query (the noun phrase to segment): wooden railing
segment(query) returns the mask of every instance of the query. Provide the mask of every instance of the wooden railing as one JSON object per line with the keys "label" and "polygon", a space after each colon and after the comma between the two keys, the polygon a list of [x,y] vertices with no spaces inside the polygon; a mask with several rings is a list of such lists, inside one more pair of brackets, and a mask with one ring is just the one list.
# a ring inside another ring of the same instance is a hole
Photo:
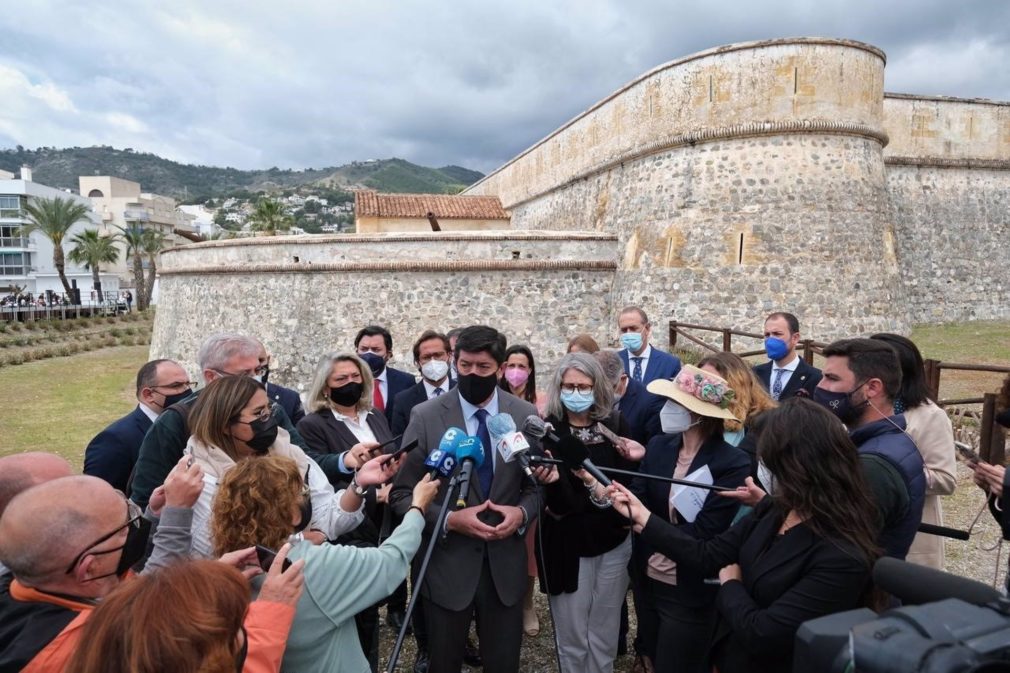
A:
{"label": "wooden railing", "polygon": [[[931,359],[924,361],[927,384],[931,397],[940,407],[961,407],[971,405],[981,405],[981,413],[978,417],[979,423],[979,454],[983,459],[995,464],[1005,463],[1005,430],[995,422],[997,394],[988,391],[978,397],[949,399],[940,399],[941,372],[946,371],[970,371],[1009,374],[1010,366],[982,364],[949,363]],[[732,348],[734,336],[756,339],[763,339],[765,335],[729,328],[686,323],[670,320],[669,325],[669,341],[671,349],[675,348],[680,337],[710,352],[734,352]],[[809,339],[800,340],[798,348],[807,363],[813,365],[815,355],[820,355],[827,343]],[[686,330],[696,330],[721,334],[721,348],[715,347]],[[741,358],[765,354],[763,349],[736,352]]]}

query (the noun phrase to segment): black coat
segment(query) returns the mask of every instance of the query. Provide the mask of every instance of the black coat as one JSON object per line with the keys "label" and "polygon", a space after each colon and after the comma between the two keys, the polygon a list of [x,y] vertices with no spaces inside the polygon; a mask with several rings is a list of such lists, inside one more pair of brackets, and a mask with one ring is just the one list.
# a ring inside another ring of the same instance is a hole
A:
{"label": "black coat", "polygon": [[800,624],[810,619],[861,607],[869,583],[872,564],[850,545],[839,540],[819,537],[802,523],[778,536],[784,516],[767,497],[752,512],[723,533],[711,540],[697,540],[656,516],[651,516],[641,536],[652,546],[679,564],[693,565],[706,576],[715,576],[722,567],[736,563],[742,567],[742,581],[729,581],[721,586],[717,598],[719,620],[712,648],[713,662],[721,673],[789,673],[792,669],[794,639]]}
{"label": "black coat", "polygon": [[85,451],[83,474],[103,479],[122,492],[127,493],[131,473],[138,459],[140,447],[148,430],[154,424],[138,405],[132,412],[112,423],[90,441]]}
{"label": "black coat", "polygon": [[[393,436],[401,436],[409,423],[412,408],[428,400],[426,387],[423,380],[398,393],[393,401],[393,410],[390,419],[390,426]],[[452,389],[456,382],[450,377],[448,381],[448,389]]]}
{"label": "black coat", "polygon": [[[814,391],[822,377],[822,372],[800,358],[796,369],[791,375],[780,396],[780,401],[795,396],[802,388],[807,396],[812,396]],[[765,363],[754,366],[753,370],[767,391],[771,390],[771,377],[773,369],[773,362],[769,360]]]}
{"label": "black coat", "polygon": [[396,402],[396,397],[402,392],[414,386],[417,382],[414,376],[406,372],[389,367],[386,367],[386,380],[387,388],[384,407],[384,411],[387,422],[391,423],[394,417]]}

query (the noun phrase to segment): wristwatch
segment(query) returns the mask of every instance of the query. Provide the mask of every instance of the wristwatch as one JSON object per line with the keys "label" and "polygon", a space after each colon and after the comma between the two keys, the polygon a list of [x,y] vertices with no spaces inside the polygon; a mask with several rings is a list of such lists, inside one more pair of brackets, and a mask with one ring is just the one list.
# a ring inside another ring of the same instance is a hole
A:
{"label": "wristwatch", "polygon": [[365,498],[367,492],[367,488],[364,488],[357,484],[356,479],[352,479],[349,487],[352,492],[360,498]]}

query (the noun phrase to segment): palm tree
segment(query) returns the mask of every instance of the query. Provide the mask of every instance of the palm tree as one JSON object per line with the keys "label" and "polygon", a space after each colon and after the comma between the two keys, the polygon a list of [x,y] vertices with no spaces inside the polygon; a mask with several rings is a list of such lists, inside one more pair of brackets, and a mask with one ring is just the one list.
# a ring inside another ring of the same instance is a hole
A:
{"label": "palm tree", "polygon": [[127,258],[132,258],[132,266],[138,311],[146,310],[145,282],[142,265],[142,257],[144,253],[144,245],[145,229],[134,223],[124,227],[117,226],[122,232],[122,238],[126,245],[126,252]]}
{"label": "palm tree", "polygon": [[65,273],[65,256],[63,248],[64,239],[73,225],[86,218],[90,210],[88,206],[60,197],[49,198],[37,197],[29,202],[25,207],[29,222],[20,227],[20,235],[28,236],[37,230],[53,243],[53,262],[67,297],[73,297],[72,289]]}
{"label": "palm tree", "polygon": [[141,250],[146,255],[149,264],[146,285],[144,289],[144,306],[149,305],[153,291],[157,267],[157,258],[161,251],[165,249],[168,245],[168,238],[163,232],[157,229],[148,229],[143,232]]}
{"label": "palm tree", "polygon": [[283,204],[276,200],[267,197],[263,197],[258,201],[250,220],[253,230],[263,231],[268,235],[276,235],[276,231],[285,231],[290,229],[293,223],[293,219],[285,210]]}
{"label": "palm tree", "polygon": [[87,229],[71,237],[71,242],[74,246],[67,256],[71,262],[82,265],[92,272],[93,283],[99,302],[103,302],[102,286],[100,278],[100,264],[114,264],[118,261],[119,251],[116,245],[118,235],[102,236],[96,229]]}

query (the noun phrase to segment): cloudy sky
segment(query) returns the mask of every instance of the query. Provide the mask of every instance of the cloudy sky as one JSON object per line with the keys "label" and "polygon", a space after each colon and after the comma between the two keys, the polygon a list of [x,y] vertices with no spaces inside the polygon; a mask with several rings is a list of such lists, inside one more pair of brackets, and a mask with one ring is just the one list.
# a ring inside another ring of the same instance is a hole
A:
{"label": "cloudy sky", "polygon": [[632,78],[663,62],[715,46],[741,41],[803,35],[845,37],[873,43],[887,51],[886,90],[1010,100],[1010,3],[1003,0],[816,0],[690,0],[475,1],[295,0],[175,0],[164,2],[22,0],[0,14],[0,147],[111,145],[152,152],[180,161],[245,168],[334,166],[354,160],[397,156],[429,166],[457,164],[488,172]]}

